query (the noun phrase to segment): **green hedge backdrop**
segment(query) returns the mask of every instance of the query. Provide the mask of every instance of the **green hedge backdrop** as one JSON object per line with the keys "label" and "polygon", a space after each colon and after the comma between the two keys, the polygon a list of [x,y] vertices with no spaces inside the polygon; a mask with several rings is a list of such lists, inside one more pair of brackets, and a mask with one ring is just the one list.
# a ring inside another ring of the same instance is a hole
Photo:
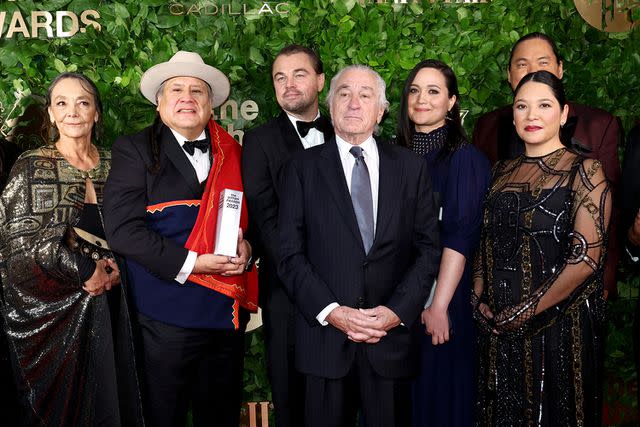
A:
{"label": "green hedge backdrop", "polygon": [[[138,92],[139,79],[144,70],[167,59],[178,50],[198,51],[208,63],[228,74],[232,84],[231,98],[239,104],[253,99],[260,113],[234,116],[229,108],[221,122],[236,129],[246,129],[264,122],[278,113],[269,72],[273,55],[286,44],[299,43],[318,49],[328,78],[344,65],[363,62],[375,68],[387,80],[391,112],[382,125],[383,136],[393,135],[401,88],[408,71],[423,58],[439,58],[452,66],[459,78],[462,108],[470,111],[464,123],[469,133],[478,115],[510,102],[510,90],[505,77],[510,47],[521,35],[540,30],[556,40],[564,58],[565,84],[570,100],[603,108],[621,117],[627,131],[639,114],[640,29],[619,33],[607,33],[590,26],[580,17],[572,0],[487,0],[483,3],[446,2],[437,0],[400,4],[350,0],[311,0],[266,2],[223,0],[120,0],[55,0],[39,2],[21,0],[0,2],[0,131],[6,136],[15,125],[26,125],[15,121],[28,105],[38,101],[28,95],[43,95],[49,82],[61,71],[80,71],[96,81],[105,106],[105,135],[100,143],[109,147],[117,135],[135,132],[151,123],[155,110]],[[611,303],[607,366],[611,373],[609,399],[629,408],[637,403],[624,389],[635,378],[631,362],[631,320],[633,300],[637,295],[638,279],[621,271],[620,300]],[[245,376],[247,400],[268,401],[269,392],[265,377],[261,334],[249,334],[250,347]],[[70,11],[79,17],[86,10],[97,10],[100,32],[80,22],[80,28],[87,30],[66,38],[56,37],[56,11]],[[54,37],[48,38],[42,29],[37,37],[29,37],[32,11],[52,11]],[[26,27],[8,37],[8,28],[16,10],[24,17]],[[638,19],[638,9],[630,13]]]}

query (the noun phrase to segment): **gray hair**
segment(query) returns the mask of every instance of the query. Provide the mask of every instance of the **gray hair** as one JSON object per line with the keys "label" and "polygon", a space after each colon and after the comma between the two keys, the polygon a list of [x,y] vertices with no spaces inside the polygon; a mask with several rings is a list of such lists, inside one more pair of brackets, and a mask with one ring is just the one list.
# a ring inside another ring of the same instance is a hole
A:
{"label": "gray hair", "polygon": [[386,84],[382,77],[373,69],[367,65],[359,64],[353,64],[342,69],[331,79],[329,91],[326,98],[326,103],[330,111],[331,109],[331,104],[337,89],[337,82],[345,72],[352,70],[360,70],[368,72],[374,77],[378,87],[378,100],[379,106],[383,107],[386,112],[389,106],[389,102],[386,98]]}
{"label": "gray hair", "polygon": [[[161,83],[156,92],[155,96],[156,104],[158,104],[158,100],[159,96],[163,93],[165,85],[168,80],[166,80]],[[209,84],[203,81],[204,82],[207,89],[208,94],[209,98],[209,101],[213,102],[214,97],[212,88]]]}

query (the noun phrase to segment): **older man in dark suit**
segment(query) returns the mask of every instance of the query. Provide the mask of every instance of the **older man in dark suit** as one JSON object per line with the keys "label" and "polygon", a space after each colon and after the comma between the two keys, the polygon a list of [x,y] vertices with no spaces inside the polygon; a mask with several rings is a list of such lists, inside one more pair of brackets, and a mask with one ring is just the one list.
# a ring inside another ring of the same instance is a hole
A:
{"label": "older man in dark suit", "polygon": [[323,143],[333,136],[333,129],[328,119],[319,113],[318,96],[324,86],[325,81],[322,62],[316,53],[307,47],[290,44],[279,52],[274,61],[271,74],[277,101],[282,110],[279,116],[247,133],[243,140],[242,171],[246,197],[252,223],[259,237],[254,253],[254,257],[260,257],[260,303],[262,310],[268,365],[277,427],[294,427],[303,425],[304,384],[302,375],[294,369],[294,320],[296,310],[277,275],[278,249],[278,223],[277,219],[281,195],[278,190],[278,181],[282,166],[292,154]]}
{"label": "older man in dark suit", "polygon": [[[580,151],[588,157],[600,160],[607,178],[610,182],[615,196],[618,189],[620,178],[620,168],[617,151],[623,137],[620,120],[604,110],[575,103],[569,103],[569,115],[563,130],[564,139],[572,141],[572,148]],[[473,132],[473,144],[485,153],[492,164],[498,160],[514,158],[524,153],[524,143],[518,136],[514,127],[512,106],[508,105],[486,114],[478,119]],[[526,74],[540,70],[547,70],[562,79],[563,73],[563,62],[554,41],[545,34],[534,32],[524,36],[515,43],[511,52],[507,78],[513,90]],[[605,292],[615,294],[616,288],[615,274],[619,255],[615,230],[618,216],[614,214],[610,227],[607,263],[605,270]]]}
{"label": "older man in dark suit", "polygon": [[[140,327],[145,415],[149,426],[185,426],[189,405],[192,409],[194,426],[238,426],[241,400],[245,326],[248,310],[257,309],[257,288],[253,299],[251,276],[244,271],[252,249],[239,230],[237,256],[212,255],[220,192],[226,189],[242,191],[239,144],[211,118],[212,108],[221,105],[229,95],[230,86],[225,74],[206,64],[197,53],[180,51],[168,61],[151,67],[141,78],[141,93],[157,107],[158,115],[153,125],[136,134],[119,138],[112,147],[112,168],[105,188],[104,211],[105,232],[111,248],[126,258],[126,284],[130,287]],[[245,230],[248,220],[244,208],[240,226]]]}
{"label": "older man in dark suit", "polygon": [[358,65],[345,68],[333,78],[327,100],[336,136],[326,143],[295,155],[283,171],[279,220],[281,261],[278,272],[298,309],[296,324],[296,368],[306,376],[305,426],[353,426],[359,408],[369,426],[407,426],[411,415],[408,380],[417,369],[416,344],[421,332],[418,317],[432,284],[439,261],[437,218],[426,162],[408,150],[377,141],[372,136],[388,105],[385,95],[385,83],[379,75],[369,67]]}

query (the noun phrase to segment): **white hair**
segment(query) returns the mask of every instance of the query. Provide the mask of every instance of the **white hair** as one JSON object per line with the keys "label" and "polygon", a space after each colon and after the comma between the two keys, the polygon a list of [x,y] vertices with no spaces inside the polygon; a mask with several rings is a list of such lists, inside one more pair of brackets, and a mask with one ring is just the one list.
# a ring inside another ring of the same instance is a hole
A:
{"label": "white hair", "polygon": [[389,102],[386,98],[386,83],[376,71],[367,65],[359,64],[353,64],[342,69],[331,79],[330,86],[326,99],[326,103],[330,111],[331,109],[331,104],[337,89],[337,82],[345,72],[353,70],[360,70],[365,71],[373,75],[378,87],[378,102],[380,107],[387,111],[389,106]]}

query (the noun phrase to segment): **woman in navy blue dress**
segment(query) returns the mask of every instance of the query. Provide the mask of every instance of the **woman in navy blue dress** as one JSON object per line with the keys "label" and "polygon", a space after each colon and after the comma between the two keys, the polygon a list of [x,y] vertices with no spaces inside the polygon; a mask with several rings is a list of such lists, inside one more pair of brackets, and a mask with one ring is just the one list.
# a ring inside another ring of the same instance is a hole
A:
{"label": "woman in navy blue dress", "polygon": [[468,142],[461,124],[457,80],[452,68],[437,60],[425,60],[418,64],[410,73],[403,91],[398,130],[398,142],[424,157],[429,164],[434,194],[440,207],[440,234],[443,253],[435,288],[421,315],[425,330],[421,343],[421,371],[413,386],[413,426],[472,426],[474,402],[475,332],[470,301],[472,260],[479,241],[484,196],[489,182],[490,166],[484,155]]}

